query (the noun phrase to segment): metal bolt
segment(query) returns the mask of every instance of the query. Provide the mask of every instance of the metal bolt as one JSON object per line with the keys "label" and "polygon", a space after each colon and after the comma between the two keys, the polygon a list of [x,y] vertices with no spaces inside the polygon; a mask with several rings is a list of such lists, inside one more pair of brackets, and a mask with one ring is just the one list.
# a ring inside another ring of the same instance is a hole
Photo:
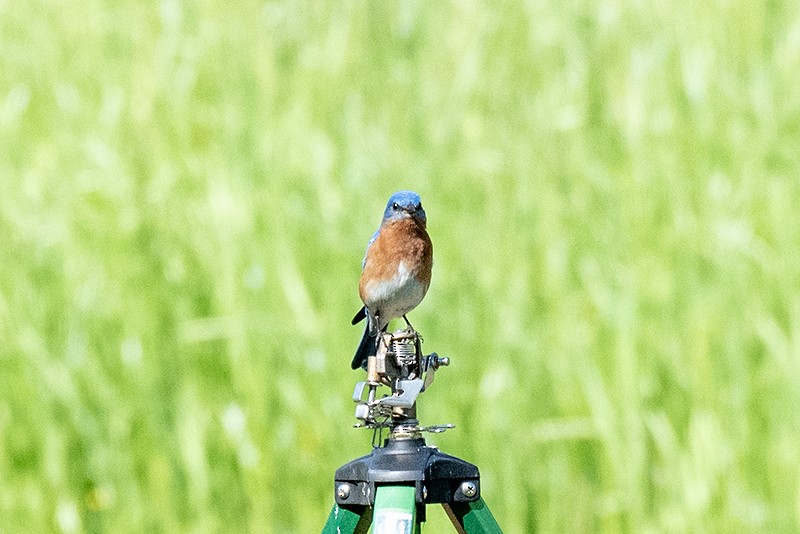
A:
{"label": "metal bolt", "polygon": [[462,483],[460,488],[462,493],[467,497],[470,498],[474,497],[477,493],[477,486],[475,482],[470,481],[466,481]]}
{"label": "metal bolt", "polygon": [[348,499],[351,489],[350,485],[346,483],[343,483],[337,486],[337,495],[339,499],[344,500]]}
{"label": "metal bolt", "polygon": [[448,366],[450,363],[450,359],[447,357],[442,357],[438,356],[438,354],[434,352],[429,355],[430,366],[431,366],[433,370],[437,370],[440,366]]}

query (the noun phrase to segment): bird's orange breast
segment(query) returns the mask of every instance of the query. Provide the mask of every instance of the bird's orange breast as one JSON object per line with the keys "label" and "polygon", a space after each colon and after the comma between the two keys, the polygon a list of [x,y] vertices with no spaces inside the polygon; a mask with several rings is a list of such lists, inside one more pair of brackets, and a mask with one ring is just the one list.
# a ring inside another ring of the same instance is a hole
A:
{"label": "bird's orange breast", "polygon": [[[405,274],[415,277],[427,292],[430,283],[432,267],[432,243],[426,230],[424,222],[415,220],[411,218],[405,218],[397,221],[393,221],[382,226],[378,236],[369,248],[366,255],[365,264],[359,284],[359,292],[363,301],[368,302],[369,298],[367,285],[393,280],[399,275]],[[408,270],[408,273],[402,273],[401,270]]]}

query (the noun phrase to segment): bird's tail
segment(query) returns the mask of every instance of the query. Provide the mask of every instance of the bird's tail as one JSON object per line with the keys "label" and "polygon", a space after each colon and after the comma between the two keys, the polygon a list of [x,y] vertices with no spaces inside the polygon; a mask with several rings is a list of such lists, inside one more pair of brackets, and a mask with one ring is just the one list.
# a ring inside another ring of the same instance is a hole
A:
{"label": "bird's tail", "polygon": [[366,369],[368,357],[376,354],[377,348],[377,333],[374,334],[370,332],[377,329],[371,328],[370,321],[367,322],[364,333],[351,363],[351,368],[355,370],[360,367]]}

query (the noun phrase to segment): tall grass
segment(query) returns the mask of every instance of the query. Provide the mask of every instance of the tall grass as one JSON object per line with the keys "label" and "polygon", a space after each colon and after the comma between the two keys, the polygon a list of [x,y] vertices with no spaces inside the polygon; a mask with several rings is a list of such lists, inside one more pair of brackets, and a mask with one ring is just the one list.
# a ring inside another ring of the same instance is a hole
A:
{"label": "tall grass", "polygon": [[[85,2],[0,2],[0,529],[4,532],[312,532],[320,530],[332,503],[333,469],[368,450],[370,436],[352,428],[351,385],[361,377],[347,366],[361,333],[348,322],[359,305],[356,289],[361,257],[390,192],[405,187],[421,192],[436,256],[431,292],[412,318],[431,349],[454,359],[420,403],[423,423],[455,422],[458,428],[428,441],[481,466],[485,498],[506,532],[787,532],[800,526],[800,225],[796,224],[800,193],[800,16],[790,2],[530,2],[519,6],[456,2]],[[446,532],[444,514],[430,509],[428,531]]]}

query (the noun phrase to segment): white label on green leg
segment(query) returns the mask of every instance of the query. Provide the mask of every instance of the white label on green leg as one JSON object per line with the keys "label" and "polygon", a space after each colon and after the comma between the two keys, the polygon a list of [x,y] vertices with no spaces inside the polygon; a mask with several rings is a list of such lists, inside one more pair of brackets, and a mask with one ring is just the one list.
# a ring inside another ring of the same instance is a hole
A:
{"label": "white label on green leg", "polygon": [[412,514],[406,512],[388,509],[384,509],[376,514],[373,520],[373,534],[412,534],[413,522]]}

